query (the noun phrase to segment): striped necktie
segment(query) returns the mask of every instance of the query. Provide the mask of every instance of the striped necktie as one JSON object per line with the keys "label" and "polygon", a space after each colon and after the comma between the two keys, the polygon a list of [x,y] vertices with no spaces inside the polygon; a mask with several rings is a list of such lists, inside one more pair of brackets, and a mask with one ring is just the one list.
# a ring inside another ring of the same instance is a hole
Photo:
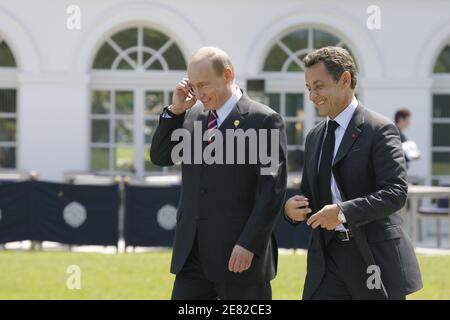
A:
{"label": "striped necktie", "polygon": [[215,134],[214,130],[217,129],[217,122],[218,116],[216,111],[214,110],[213,110],[209,112],[208,121],[208,127],[207,131],[208,143],[209,145],[214,139],[214,134]]}

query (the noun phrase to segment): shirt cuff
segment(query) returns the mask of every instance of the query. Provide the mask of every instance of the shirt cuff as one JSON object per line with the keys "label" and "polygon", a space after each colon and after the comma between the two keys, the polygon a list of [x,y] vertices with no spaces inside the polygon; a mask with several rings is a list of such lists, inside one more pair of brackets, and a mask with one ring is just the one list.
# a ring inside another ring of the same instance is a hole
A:
{"label": "shirt cuff", "polygon": [[344,218],[342,223],[347,223],[347,221],[341,206],[342,205],[338,204],[337,205],[339,209],[341,213],[342,211],[342,214],[343,218]]}
{"label": "shirt cuff", "polygon": [[170,109],[170,106],[164,108],[162,113],[161,116],[161,117],[166,118],[172,118],[176,116]]}

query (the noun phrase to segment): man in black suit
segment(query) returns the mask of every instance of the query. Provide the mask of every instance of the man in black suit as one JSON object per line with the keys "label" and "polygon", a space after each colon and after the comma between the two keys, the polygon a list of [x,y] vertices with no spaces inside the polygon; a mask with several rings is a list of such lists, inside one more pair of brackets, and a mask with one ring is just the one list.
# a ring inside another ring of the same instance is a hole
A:
{"label": "man in black suit", "polygon": [[304,58],[306,85],[310,93],[310,99],[316,106],[321,116],[328,117],[310,131],[305,142],[305,165],[303,171],[300,194],[290,198],[285,205],[286,218],[294,225],[306,220],[313,230],[308,252],[307,271],[303,299],[405,299],[406,295],[419,290],[422,286],[420,271],[413,247],[402,227],[402,219],[398,211],[404,206],[407,196],[407,186],[405,164],[398,129],[391,121],[359,104],[354,95],[356,83],[356,70],[354,62],[347,50],[336,47],[326,47],[310,53]]}
{"label": "man in black suit", "polygon": [[[150,156],[153,163],[160,166],[169,166],[175,164],[171,154],[178,142],[171,140],[172,133],[181,128],[193,136],[189,143],[193,152],[182,151],[182,157],[189,160],[182,162],[182,192],[178,212],[171,267],[171,272],[176,275],[171,299],[272,299],[270,281],[276,276],[277,262],[277,248],[273,231],[282,209],[286,190],[286,137],[282,117],[268,107],[252,100],[235,85],[234,70],[229,56],[219,48],[207,47],[200,49],[192,56],[188,66],[188,77],[179,83],[174,92],[172,105],[164,109],[152,141]],[[249,139],[232,150],[224,147],[234,137],[224,136],[227,131],[235,132],[240,129],[245,133],[256,132],[260,129],[267,129],[268,135],[250,143]],[[270,151],[280,156],[270,165],[265,161],[249,161],[255,154],[252,148],[262,142]],[[222,154],[227,161],[212,163],[201,156],[203,151],[212,156]],[[199,125],[204,138],[199,144],[195,134]],[[212,144],[222,147],[210,152],[205,152]],[[245,161],[237,163],[237,158],[245,154]],[[278,135],[279,139],[271,140]],[[201,161],[196,161],[200,155]]]}

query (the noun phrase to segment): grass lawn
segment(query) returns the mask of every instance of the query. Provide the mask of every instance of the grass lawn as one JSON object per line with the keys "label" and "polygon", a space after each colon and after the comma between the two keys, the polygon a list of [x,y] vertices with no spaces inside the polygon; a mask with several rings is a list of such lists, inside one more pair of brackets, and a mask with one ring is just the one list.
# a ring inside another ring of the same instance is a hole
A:
{"label": "grass lawn", "polygon": [[[0,253],[0,299],[169,299],[174,276],[168,273],[171,252],[133,253],[109,255],[89,253],[51,252],[25,252],[4,251]],[[425,286],[423,290],[408,297],[410,299],[450,299],[450,276],[448,271],[450,267],[450,256],[419,256]],[[281,255],[279,262],[279,271],[277,279],[272,282],[274,299],[299,299],[303,285],[306,267],[306,255]],[[69,265],[78,265],[81,270],[81,290],[67,290],[66,281],[70,275],[66,271]]]}

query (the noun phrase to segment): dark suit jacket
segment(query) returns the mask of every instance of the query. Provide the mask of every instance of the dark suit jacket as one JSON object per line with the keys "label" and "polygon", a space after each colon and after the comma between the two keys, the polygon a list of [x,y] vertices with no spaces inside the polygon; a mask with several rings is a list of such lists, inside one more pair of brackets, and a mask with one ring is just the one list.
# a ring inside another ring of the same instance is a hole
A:
{"label": "dark suit jacket", "polygon": [[[244,130],[251,129],[280,129],[280,142],[269,148],[279,148],[279,166],[275,175],[260,175],[261,164],[182,164],[182,193],[179,206],[171,267],[171,272],[177,274],[182,268],[190,252],[196,233],[199,246],[199,254],[203,269],[208,279],[212,281],[236,281],[247,283],[254,283],[258,281],[269,281],[275,277],[277,264],[277,247],[273,231],[282,209],[286,190],[286,137],[284,125],[281,116],[268,107],[252,100],[244,93],[220,127],[226,144],[225,129],[235,129],[235,121],[239,121],[238,127]],[[196,105],[182,115],[169,119],[162,117],[153,138],[150,152],[151,162],[161,166],[169,166],[173,164],[171,160],[171,150],[177,142],[171,142],[170,135],[176,128],[186,128],[192,135],[195,121],[202,121],[203,132],[206,130],[208,113],[201,105]],[[228,262],[233,248],[237,243],[255,254],[250,269],[240,274],[235,274],[228,271]],[[247,142],[246,149],[247,159],[249,147]],[[227,155],[224,149],[224,160]],[[236,160],[236,146],[234,154]]]}
{"label": "dark suit jacket", "polygon": [[[402,218],[398,212],[405,204],[407,197],[407,187],[405,163],[398,129],[390,120],[358,104],[333,161],[333,173],[343,200],[341,207],[363,258],[367,265],[378,265],[381,270],[381,279],[383,283],[380,293],[382,298],[390,294],[397,296],[403,296],[416,291],[422,287],[421,275],[413,247],[402,227]],[[321,209],[318,202],[319,194],[317,172],[319,154],[327,121],[322,121],[311,130],[306,139],[305,146],[305,162],[301,185],[301,193],[310,199],[312,214]],[[303,299],[309,299],[318,287],[325,271],[324,248],[329,241],[333,232],[318,228],[313,230],[308,252],[308,262]]]}

